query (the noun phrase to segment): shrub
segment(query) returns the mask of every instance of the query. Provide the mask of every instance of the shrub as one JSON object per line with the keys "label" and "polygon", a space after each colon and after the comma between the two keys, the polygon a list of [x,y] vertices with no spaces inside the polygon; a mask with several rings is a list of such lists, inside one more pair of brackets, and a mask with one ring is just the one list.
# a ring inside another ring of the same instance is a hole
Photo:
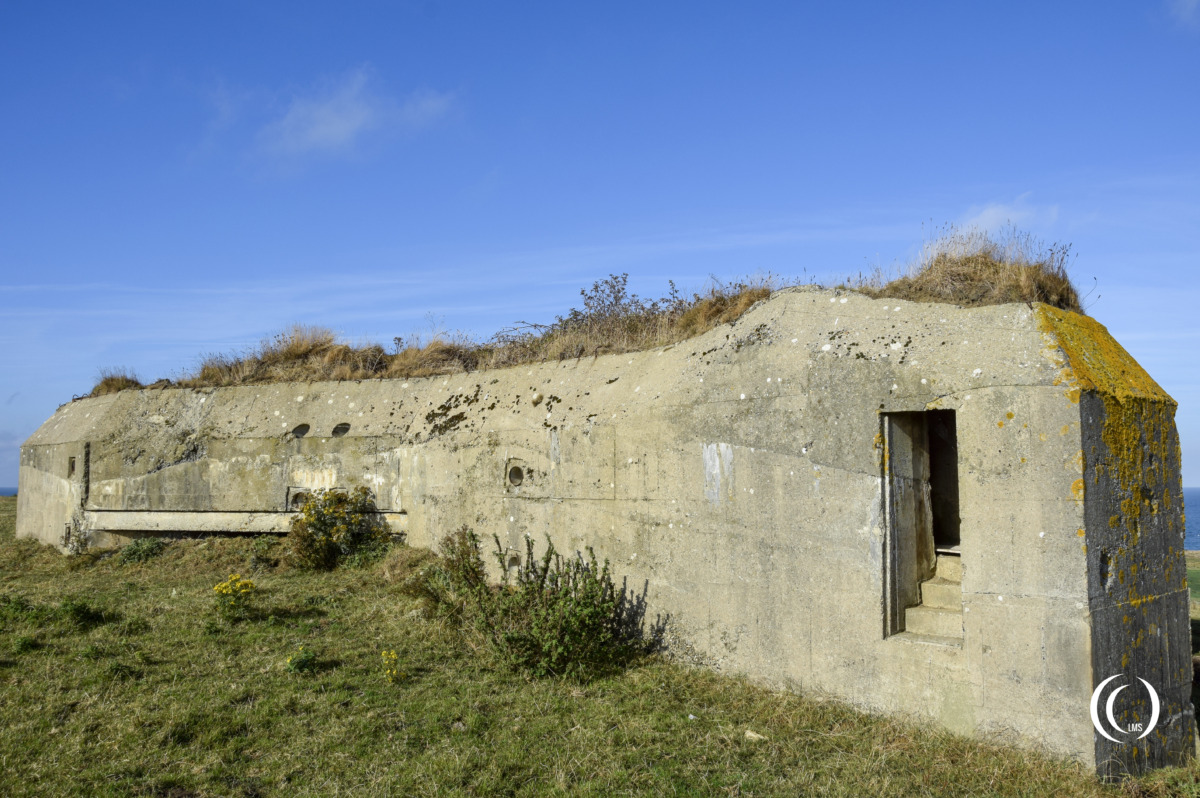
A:
{"label": "shrub", "polygon": [[12,652],[17,655],[38,649],[39,645],[35,637],[22,635],[14,638],[12,642]]}
{"label": "shrub", "polygon": [[217,611],[225,620],[232,621],[243,619],[247,616],[252,598],[258,589],[252,580],[242,578],[239,574],[233,574],[225,581],[214,586],[216,605]]}
{"label": "shrub", "polygon": [[388,682],[393,684],[406,678],[407,674],[400,670],[398,664],[398,654],[393,650],[383,650],[382,656],[384,675]]}
{"label": "shrub", "polygon": [[291,673],[306,673],[316,671],[317,659],[316,654],[310,649],[306,649],[302,643],[293,654],[288,657],[285,663],[286,670]]}
{"label": "shrub", "polygon": [[487,603],[490,599],[485,566],[480,555],[478,538],[466,525],[444,538],[439,547],[440,556],[431,564],[422,568],[401,582],[401,592],[417,599],[428,609],[455,622],[463,621],[471,609]]}
{"label": "shrub", "polygon": [[166,548],[168,542],[161,538],[142,538],[131,542],[122,548],[118,556],[118,561],[124,565],[146,562],[161,554]]}
{"label": "shrub", "polygon": [[21,596],[13,595],[0,595],[0,630],[8,625],[6,621],[15,625],[20,623],[41,625],[57,623],[82,631],[118,620],[121,616],[112,610],[108,611],[95,607],[86,600],[71,597],[61,600],[57,605],[35,604]]}
{"label": "shrub", "polygon": [[68,598],[61,601],[54,613],[58,618],[79,629],[88,629],[115,619],[116,613],[108,613],[91,605],[88,601],[81,599]]}
{"label": "shrub", "polygon": [[88,396],[95,397],[124,390],[141,388],[142,384],[136,375],[132,372],[123,368],[102,368],[99,374],[99,379]]}
{"label": "shrub", "polygon": [[945,227],[935,239],[924,246],[920,257],[906,275],[886,282],[880,273],[858,281],[857,289],[875,298],[896,298],[922,302],[945,302],[968,306],[977,306],[1017,302],[1040,302],[1082,314],[1078,293],[1067,272],[1066,266],[1070,259],[1070,245],[1052,244],[1048,246],[1028,233],[1020,232],[1010,225],[993,234],[977,228],[961,229],[951,225]]}
{"label": "shrub", "polygon": [[23,596],[5,594],[0,596],[0,621],[5,620],[21,621],[35,618],[38,613],[37,608]]}
{"label": "shrub", "polygon": [[[686,296],[671,282],[669,294],[659,299],[644,298],[628,291],[628,274],[612,275],[580,291],[582,308],[573,308],[549,325],[519,322],[482,343],[463,334],[437,330],[423,340],[394,337],[394,349],[390,354],[377,344],[349,345],[327,328],[295,325],[262,341],[258,346],[239,353],[205,355],[195,369],[174,384],[188,388],[321,380],[356,380],[378,378],[412,378],[646,349],[680,341],[736,319],[751,306],[785,284],[772,275],[750,277],[727,284],[714,280],[706,290]],[[135,376],[120,370],[104,372],[92,395],[142,386]],[[160,381],[153,386],[168,385],[170,381]]]}
{"label": "shrub", "polygon": [[257,535],[252,540],[250,546],[250,554],[248,564],[252,571],[259,571],[271,569],[277,567],[279,563],[279,558],[273,555],[274,547],[279,543],[275,535]]}
{"label": "shrub", "polygon": [[651,644],[642,638],[635,606],[613,583],[607,561],[599,565],[592,549],[568,559],[557,553],[549,539],[542,558],[535,557],[532,540],[527,538],[524,560],[511,577],[504,564],[505,553],[496,537],[496,556],[504,575],[500,586],[488,586],[477,536],[465,526],[443,541],[441,563],[407,585],[407,592],[438,604],[450,616],[464,621],[463,628],[483,637],[502,662],[535,675],[583,678],[626,665],[649,650]]}
{"label": "shrub", "polygon": [[349,492],[335,489],[314,491],[303,504],[297,517],[293,520],[289,536],[293,558],[297,565],[305,568],[329,570],[348,557],[355,565],[376,559],[384,553],[390,543],[390,532],[380,517],[368,489],[361,486]]}

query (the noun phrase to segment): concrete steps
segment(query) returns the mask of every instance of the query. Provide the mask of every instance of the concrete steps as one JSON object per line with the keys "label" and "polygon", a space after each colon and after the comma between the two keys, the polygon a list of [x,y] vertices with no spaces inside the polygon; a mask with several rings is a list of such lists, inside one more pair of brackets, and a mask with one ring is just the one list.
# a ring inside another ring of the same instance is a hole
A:
{"label": "concrete steps", "polygon": [[936,559],[936,576],[954,582],[961,584],[963,573],[960,556],[943,554],[939,553]]}
{"label": "concrete steps", "polygon": [[920,584],[921,604],[905,609],[905,631],[910,634],[937,639],[961,641],[963,636],[962,573],[961,558],[955,554],[944,554],[937,555],[935,577]]}
{"label": "concrete steps", "polygon": [[948,580],[939,576],[920,584],[921,606],[962,612],[962,590],[961,583]]}
{"label": "concrete steps", "polygon": [[962,612],[919,605],[907,608],[905,612],[905,631],[921,635],[961,638],[963,636],[962,617]]}

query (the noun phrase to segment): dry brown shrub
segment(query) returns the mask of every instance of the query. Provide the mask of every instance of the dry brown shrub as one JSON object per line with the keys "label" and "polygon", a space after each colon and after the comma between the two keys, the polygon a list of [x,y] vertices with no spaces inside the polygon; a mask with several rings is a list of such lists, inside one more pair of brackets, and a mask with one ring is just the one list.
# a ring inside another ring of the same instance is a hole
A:
{"label": "dry brown shrub", "polygon": [[389,583],[402,582],[410,577],[423,568],[437,562],[437,557],[429,549],[417,548],[406,546],[395,546],[387,553],[378,566],[378,570],[384,581]]}
{"label": "dry brown shrub", "polygon": [[739,317],[755,303],[768,297],[772,291],[771,287],[763,286],[747,287],[735,293],[713,291],[707,296],[697,301],[681,315],[676,326],[683,337],[691,337],[713,328],[719,324],[731,322]]}
{"label": "dry brown shrub", "polygon": [[476,345],[463,341],[447,341],[440,338],[435,338],[423,347],[411,346],[404,349],[392,357],[382,376],[393,378],[414,378],[474,370],[478,365],[479,358]]}
{"label": "dry brown shrub", "polygon": [[1010,226],[1001,230],[995,237],[983,230],[948,227],[934,240],[926,245],[918,261],[906,275],[886,282],[880,273],[859,280],[855,288],[874,298],[895,298],[921,302],[945,302],[969,307],[1017,302],[1039,302],[1083,314],[1078,292],[1065,269],[1070,255],[1070,245],[1053,244],[1048,247],[1027,233],[1021,233]]}
{"label": "dry brown shrub", "polygon": [[209,354],[194,372],[176,381],[180,387],[228,386],[277,382],[385,378],[413,378],[641,350],[678,342],[735,319],[783,283],[771,274],[726,284],[715,281],[708,289],[687,299],[671,283],[671,293],[661,299],[645,300],[627,290],[628,274],[611,276],[580,292],[583,309],[574,309],[547,325],[521,323],[480,344],[461,334],[437,335],[425,345],[409,345],[390,355],[378,344],[354,346],[340,340],[327,328],[295,324],[242,355]]}
{"label": "dry brown shrub", "polygon": [[122,368],[111,369],[107,368],[100,371],[99,380],[88,395],[94,397],[102,396],[107,394],[114,393],[124,390],[141,388],[142,384],[134,373]]}
{"label": "dry brown shrub", "polygon": [[294,324],[287,329],[262,341],[257,352],[258,357],[264,364],[271,365],[277,363],[291,363],[315,355],[320,355],[337,345],[335,334],[327,328],[309,325]]}
{"label": "dry brown shrub", "polygon": [[323,353],[322,360],[325,366],[336,366],[340,364],[347,363],[351,358],[353,350],[347,344],[336,344]]}

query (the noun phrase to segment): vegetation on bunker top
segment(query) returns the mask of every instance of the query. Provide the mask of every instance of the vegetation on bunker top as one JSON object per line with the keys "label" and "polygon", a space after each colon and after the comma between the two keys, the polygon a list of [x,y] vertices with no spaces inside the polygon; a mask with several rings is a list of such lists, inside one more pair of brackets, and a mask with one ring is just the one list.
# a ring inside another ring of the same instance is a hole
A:
{"label": "vegetation on bunker top", "polygon": [[[302,381],[414,378],[643,350],[679,342],[733,321],[776,290],[801,283],[799,279],[783,279],[771,274],[724,283],[714,280],[706,290],[685,297],[671,281],[667,296],[648,300],[628,291],[628,274],[612,275],[581,291],[582,308],[574,308],[548,325],[520,322],[479,343],[462,334],[436,334],[426,343],[395,337],[391,353],[378,343],[354,347],[326,328],[297,324],[267,339],[248,352],[206,355],[196,369],[175,381],[159,380],[150,387],[217,387]],[[1047,245],[1010,227],[995,235],[979,230],[948,227],[924,247],[920,256],[902,275],[891,280],[880,270],[850,280],[842,286],[874,298],[950,303],[968,307],[1016,302],[1038,302],[1082,314],[1078,293],[1067,272],[1070,245]],[[134,373],[120,369],[107,369],[89,395],[96,396],[143,386]]]}

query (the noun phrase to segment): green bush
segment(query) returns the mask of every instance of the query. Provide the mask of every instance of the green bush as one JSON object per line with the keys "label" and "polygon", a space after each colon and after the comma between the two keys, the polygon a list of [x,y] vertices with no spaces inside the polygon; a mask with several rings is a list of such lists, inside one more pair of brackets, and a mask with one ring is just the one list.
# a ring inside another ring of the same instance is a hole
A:
{"label": "green bush", "polygon": [[379,558],[387,549],[390,543],[390,532],[380,516],[368,489],[361,486],[349,492],[339,489],[314,491],[303,504],[297,517],[293,520],[289,537],[293,561],[301,567],[322,570],[334,569],[340,562],[346,561],[351,564],[363,564]]}
{"label": "green bush", "polygon": [[558,676],[585,678],[626,665],[649,650],[653,643],[642,638],[637,608],[613,583],[607,560],[601,566],[592,550],[568,559],[557,553],[549,539],[543,557],[536,557],[532,540],[527,538],[524,560],[511,576],[505,565],[505,551],[496,537],[496,554],[503,576],[500,586],[488,585],[477,536],[465,526],[442,542],[440,563],[424,571],[404,585],[405,592],[430,602],[447,616],[462,621],[461,628],[484,638],[502,663],[537,676]]}
{"label": "green bush", "polygon": [[317,667],[317,658],[315,652],[301,644],[293,654],[286,659],[285,668],[289,673],[309,673],[315,671]]}
{"label": "green bush", "polygon": [[146,562],[161,554],[166,548],[168,542],[161,538],[141,538],[133,541],[122,548],[118,556],[119,562],[124,565]]}

